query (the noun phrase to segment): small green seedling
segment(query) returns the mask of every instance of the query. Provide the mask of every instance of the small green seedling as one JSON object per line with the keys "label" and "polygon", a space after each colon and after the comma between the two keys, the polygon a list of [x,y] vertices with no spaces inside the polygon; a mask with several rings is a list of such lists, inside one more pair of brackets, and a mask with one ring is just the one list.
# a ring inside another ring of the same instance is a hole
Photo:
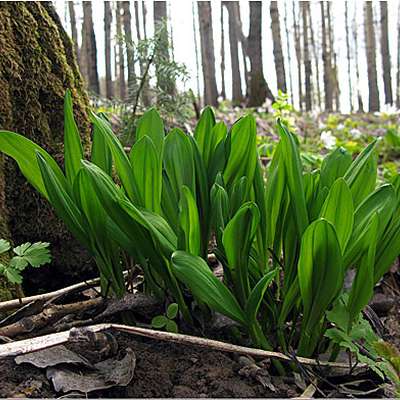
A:
{"label": "small green seedling", "polygon": [[[39,267],[51,261],[51,256],[48,247],[50,243],[44,242],[38,242],[33,244],[28,242],[12,249],[14,255],[7,264],[0,262],[0,274],[5,276],[10,283],[17,284],[22,284],[22,271],[28,266]],[[7,241],[0,238],[0,255],[10,251],[12,245]]]}
{"label": "small green seedling", "polygon": [[178,332],[178,327],[175,321],[173,320],[177,317],[178,311],[178,304],[174,303],[172,303],[168,306],[167,310],[166,315],[159,315],[153,318],[151,324],[153,328],[157,329],[161,329],[165,328],[166,331],[176,333]]}

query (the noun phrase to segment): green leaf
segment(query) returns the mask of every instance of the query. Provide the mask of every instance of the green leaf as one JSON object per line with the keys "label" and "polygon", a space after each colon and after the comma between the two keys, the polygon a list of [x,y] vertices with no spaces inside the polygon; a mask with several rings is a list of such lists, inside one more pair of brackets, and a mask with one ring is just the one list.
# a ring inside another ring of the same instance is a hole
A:
{"label": "green leaf", "polygon": [[256,138],[257,136],[255,120],[253,116],[247,115],[236,122],[233,126],[229,134],[230,138],[230,149],[223,175],[224,181],[228,190],[232,187],[235,182],[245,176],[247,179],[247,189],[249,190],[253,182],[254,175],[258,156],[256,145]]}
{"label": "green leaf", "polygon": [[162,315],[160,315],[154,317],[151,322],[152,327],[156,329],[160,329],[164,327],[165,327],[168,322],[168,318]]}
{"label": "green leaf", "polygon": [[64,100],[64,156],[66,176],[71,185],[72,185],[77,174],[81,166],[81,159],[83,159],[83,151],[79,131],[74,119],[72,99],[69,88],[66,92]]}
{"label": "green leaf", "polygon": [[369,226],[368,233],[368,238],[369,244],[367,249],[363,255],[360,264],[357,269],[357,273],[352,285],[349,296],[348,307],[350,325],[362,310],[369,302],[373,295],[374,283],[374,267],[376,248],[378,237],[379,218],[377,213],[375,213]]}
{"label": "green leaf", "polygon": [[335,228],[338,239],[343,253],[351,236],[353,228],[354,216],[353,198],[350,190],[346,182],[343,178],[339,178],[332,185],[321,211],[320,216],[330,222]]}
{"label": "green leaf", "polygon": [[0,239],[0,254],[2,254],[8,251],[11,247],[10,242],[4,239]]}
{"label": "green leaf", "polygon": [[175,319],[177,317],[178,311],[178,304],[176,303],[172,303],[168,306],[167,311],[167,317],[170,319]]}
{"label": "green leaf", "polygon": [[213,154],[213,150],[217,144],[219,136],[216,138],[212,137],[216,134],[219,135],[221,131],[214,132],[213,130],[215,123],[215,118],[214,113],[211,107],[207,106],[204,109],[196,126],[194,136],[205,164],[206,168],[208,168],[211,158]]}
{"label": "green leaf", "polygon": [[320,180],[321,190],[325,187],[329,189],[338,178],[343,177],[348,169],[352,162],[352,158],[350,153],[345,149],[343,147],[339,147],[327,155],[324,159],[321,166],[320,176],[321,176]]}
{"label": "green leaf", "polygon": [[111,176],[112,170],[112,155],[110,150],[106,142],[104,135],[100,132],[98,124],[93,124],[93,134],[91,152],[91,160],[94,164],[98,166],[109,175]]}
{"label": "green leaf", "polygon": [[130,160],[132,165],[135,182],[139,194],[138,205],[139,205],[149,210],[161,214],[162,171],[157,152],[153,142],[149,136],[142,136],[132,147],[130,155]]}
{"label": "green leaf", "polygon": [[136,131],[136,141],[138,141],[145,136],[150,137],[159,155],[160,159],[162,159],[162,155],[164,139],[164,127],[163,122],[160,117],[158,113],[154,108],[150,108],[149,110],[144,113],[142,117],[138,121]]}
{"label": "green leaf", "polygon": [[14,256],[10,261],[9,265],[10,269],[15,269],[13,270],[21,271],[25,269],[28,265],[28,261],[23,257],[18,256]]}
{"label": "green leaf", "polygon": [[349,186],[353,196],[354,207],[356,208],[375,188],[377,173],[377,157],[375,151],[377,140],[375,140],[367,146],[352,163],[344,176],[344,178]]}
{"label": "green leaf", "polygon": [[181,249],[185,250],[189,253],[195,255],[200,255],[201,249],[201,237],[199,217],[197,206],[192,193],[188,187],[184,186],[182,188],[182,194],[180,202],[180,212],[179,216],[181,229],[183,233],[180,246]]}
{"label": "green leaf", "polygon": [[211,190],[211,223],[217,238],[218,243],[222,243],[222,233],[225,228],[227,222],[229,217],[229,200],[228,195],[223,187],[215,182]]}
{"label": "green leaf", "polygon": [[248,299],[245,306],[245,313],[250,323],[256,323],[258,311],[267,289],[276,275],[277,271],[276,270],[272,270],[265,275],[256,285],[252,290]]}
{"label": "green leaf", "polygon": [[191,291],[195,297],[206,304],[212,309],[223,314],[245,326],[246,326],[246,317],[236,299],[227,287],[220,281],[215,276],[202,258],[194,256],[182,251],[176,251],[172,256],[172,265],[173,271],[177,278],[185,284]]}
{"label": "green leaf", "polygon": [[7,268],[5,271],[5,275],[9,282],[13,283],[14,284],[21,284],[22,282],[22,277],[17,269]]}
{"label": "green leaf", "polygon": [[[50,243],[44,242],[39,242],[32,244],[28,242],[13,249],[14,253],[21,257],[33,267],[38,267],[51,261],[51,256],[48,248]],[[19,266],[15,268],[20,269]]]}
{"label": "green leaf", "polygon": [[278,130],[281,140],[281,155],[284,161],[287,184],[289,190],[291,201],[291,206],[293,207],[298,235],[300,238],[308,225],[308,215],[305,198],[302,175],[302,167],[297,143],[294,137],[278,119]]}
{"label": "green leaf", "polygon": [[339,243],[333,225],[324,219],[320,219],[315,221],[308,227],[304,233],[301,244],[300,256],[298,264],[298,274],[300,290],[304,310],[303,321],[303,327],[299,347],[299,354],[307,356],[313,353],[314,347],[311,342],[311,336],[317,333],[318,326],[328,307],[337,296],[343,284],[344,276],[344,272],[341,252]]}
{"label": "green leaf", "polygon": [[0,151],[13,158],[17,163],[22,173],[25,177],[45,198],[49,198],[37,160],[36,154],[39,153],[46,162],[53,173],[55,175],[66,190],[67,183],[62,171],[53,158],[44,150],[39,146],[23,136],[12,132],[0,130]]}
{"label": "green leaf", "polygon": [[178,327],[175,321],[171,320],[168,320],[166,324],[166,330],[169,332],[173,333],[177,333],[178,331]]}

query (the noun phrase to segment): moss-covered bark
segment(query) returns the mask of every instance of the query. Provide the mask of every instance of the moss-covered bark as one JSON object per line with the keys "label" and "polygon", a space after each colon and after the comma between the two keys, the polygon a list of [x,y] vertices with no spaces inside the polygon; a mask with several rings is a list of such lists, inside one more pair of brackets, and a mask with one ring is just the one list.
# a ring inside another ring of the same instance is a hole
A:
{"label": "moss-covered bark", "polygon": [[[83,85],[75,60],[72,43],[63,29],[54,8],[50,2],[0,2],[0,128],[15,131],[26,136],[42,146],[62,165],[63,161],[63,98],[67,88],[71,89],[74,100],[75,117],[86,146],[89,142],[89,124],[87,114],[88,99],[83,89]],[[0,162],[0,236],[10,238],[16,243],[41,240],[50,242],[53,259],[52,265],[41,272],[35,271],[28,279],[33,285],[43,279],[43,273],[50,274],[59,281],[64,277],[67,282],[71,275],[77,275],[89,268],[90,258],[74,240],[46,202],[25,180],[12,160],[7,159]]]}

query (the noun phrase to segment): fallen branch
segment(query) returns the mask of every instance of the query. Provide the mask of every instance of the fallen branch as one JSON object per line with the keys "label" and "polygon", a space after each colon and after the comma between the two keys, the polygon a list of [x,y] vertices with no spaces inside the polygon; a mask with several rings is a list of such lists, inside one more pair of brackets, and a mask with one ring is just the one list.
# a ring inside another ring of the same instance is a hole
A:
{"label": "fallen branch", "polygon": [[[35,301],[40,300],[49,300],[59,296],[67,294],[71,292],[86,289],[94,286],[100,283],[100,278],[95,278],[90,280],[78,283],[55,291],[47,293],[31,296],[26,297],[19,299],[15,299],[7,301],[0,302],[0,312],[4,312],[16,309],[23,306]],[[126,277],[129,271],[124,271],[124,276]]]}
{"label": "fallen branch", "polygon": [[[157,340],[177,343],[183,345],[191,345],[219,351],[242,354],[254,357],[263,358],[274,358],[289,362],[293,361],[291,357],[279,352],[275,352],[235,345],[214,340],[181,334],[159,331],[138,327],[116,324],[99,324],[81,328],[72,328],[71,330],[13,342],[0,345],[0,357],[14,356],[44,349],[50,347],[68,342],[70,337],[71,332],[81,329],[90,331],[94,333],[110,329]],[[322,361],[301,357],[295,359],[300,363],[313,366],[322,366],[349,369],[349,365],[344,363]],[[365,368],[366,364],[359,364],[359,367]]]}

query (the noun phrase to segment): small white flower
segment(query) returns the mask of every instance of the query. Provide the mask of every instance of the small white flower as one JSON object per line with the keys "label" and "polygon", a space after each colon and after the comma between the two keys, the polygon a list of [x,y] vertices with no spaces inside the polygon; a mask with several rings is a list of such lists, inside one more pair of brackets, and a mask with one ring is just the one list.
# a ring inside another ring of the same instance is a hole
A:
{"label": "small white flower", "polygon": [[257,110],[258,113],[261,113],[265,111],[266,110],[262,107],[258,107]]}
{"label": "small white flower", "polygon": [[357,140],[357,139],[361,138],[362,134],[360,130],[355,128],[352,128],[349,132],[349,133],[352,137],[352,138]]}
{"label": "small white flower", "polygon": [[320,122],[319,125],[319,129],[321,129],[321,130],[326,128],[326,124],[322,122]]}
{"label": "small white flower", "polygon": [[340,123],[342,124],[340,124],[337,126],[337,130],[343,130],[344,128],[344,124]]}
{"label": "small white flower", "polygon": [[326,149],[330,150],[336,147],[336,137],[332,135],[332,132],[330,131],[322,131],[320,136],[321,140],[321,141]]}

